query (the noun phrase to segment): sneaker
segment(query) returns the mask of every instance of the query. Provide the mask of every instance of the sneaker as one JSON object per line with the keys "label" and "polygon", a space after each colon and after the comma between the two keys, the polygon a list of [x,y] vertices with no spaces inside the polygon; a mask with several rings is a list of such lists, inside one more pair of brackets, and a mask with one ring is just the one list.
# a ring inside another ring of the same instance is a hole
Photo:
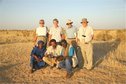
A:
{"label": "sneaker", "polygon": [[73,74],[74,73],[67,73],[66,76],[66,78],[71,78]]}
{"label": "sneaker", "polygon": [[36,70],[34,69],[32,69],[31,68],[30,73],[32,73]]}
{"label": "sneaker", "polygon": [[50,69],[53,69],[54,67],[55,66],[50,66]]}

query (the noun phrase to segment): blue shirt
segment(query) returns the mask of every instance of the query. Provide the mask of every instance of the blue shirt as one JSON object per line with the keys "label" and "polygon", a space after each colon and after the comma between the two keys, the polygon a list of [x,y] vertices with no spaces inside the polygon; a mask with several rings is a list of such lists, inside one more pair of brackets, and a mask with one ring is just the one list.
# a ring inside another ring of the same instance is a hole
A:
{"label": "blue shirt", "polygon": [[77,31],[77,27],[76,29],[73,25],[71,28],[67,28],[65,29],[66,31],[66,37],[69,38],[75,38],[75,35],[74,35]]}
{"label": "blue shirt", "polygon": [[[75,50],[73,46],[69,46],[68,52],[68,56],[72,57],[74,54],[74,52]],[[65,49],[63,47],[61,55],[64,56]]]}
{"label": "blue shirt", "polygon": [[31,57],[33,55],[35,55],[40,58],[42,58],[44,56],[45,52],[46,51],[44,47],[41,49],[37,48],[39,47],[34,47],[31,53]]}
{"label": "blue shirt", "polygon": [[68,56],[69,55],[71,58],[74,54],[74,52],[75,50],[73,46],[71,46],[69,50]]}

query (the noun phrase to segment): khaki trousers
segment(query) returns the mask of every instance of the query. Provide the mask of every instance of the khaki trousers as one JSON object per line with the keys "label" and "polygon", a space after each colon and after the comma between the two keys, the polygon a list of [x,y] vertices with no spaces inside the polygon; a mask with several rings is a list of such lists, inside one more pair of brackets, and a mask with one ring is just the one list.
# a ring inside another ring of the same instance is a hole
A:
{"label": "khaki trousers", "polygon": [[57,63],[54,58],[47,57],[43,57],[43,61],[50,65],[50,66],[54,66],[54,64],[58,64]]}
{"label": "khaki trousers", "polygon": [[84,60],[84,67],[88,69],[91,69],[93,65],[93,46],[91,42],[90,42],[86,44],[85,44],[84,40],[83,40],[79,42],[79,45],[81,49]]}
{"label": "khaki trousers", "polygon": [[76,41],[76,39],[66,39],[68,44],[70,44],[68,45],[72,44],[73,41]]}

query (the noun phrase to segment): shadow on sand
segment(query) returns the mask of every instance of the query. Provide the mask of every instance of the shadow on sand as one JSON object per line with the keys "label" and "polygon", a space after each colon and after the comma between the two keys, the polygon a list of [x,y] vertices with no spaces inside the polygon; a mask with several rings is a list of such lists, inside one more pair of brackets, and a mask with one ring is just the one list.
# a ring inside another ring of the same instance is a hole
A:
{"label": "shadow on sand", "polygon": [[105,42],[101,42],[95,43],[93,45],[93,53],[94,51],[93,59],[93,63],[94,67],[93,68],[99,65],[104,59],[107,54],[112,51],[116,49],[117,49],[117,48],[120,43],[120,39],[116,39],[116,40],[109,42],[110,41]]}
{"label": "shadow on sand", "polygon": [[[94,43],[93,44],[93,68],[97,66],[103,61],[105,56],[110,52],[116,49],[117,49],[117,48],[120,43],[120,39],[117,39],[113,41],[105,41]],[[77,47],[76,52],[77,50],[76,54],[77,52],[77,57],[79,61],[78,66],[79,68],[83,68],[84,63],[84,59],[82,55],[82,52],[79,46],[78,48],[76,44],[75,46]]]}
{"label": "shadow on sand", "polygon": [[4,65],[0,66],[0,83],[12,83],[14,81],[10,80],[12,79],[6,76],[8,76],[6,72],[6,70],[13,68],[15,66],[19,65],[21,63],[16,63],[18,64],[12,64],[4,66],[6,65]]}

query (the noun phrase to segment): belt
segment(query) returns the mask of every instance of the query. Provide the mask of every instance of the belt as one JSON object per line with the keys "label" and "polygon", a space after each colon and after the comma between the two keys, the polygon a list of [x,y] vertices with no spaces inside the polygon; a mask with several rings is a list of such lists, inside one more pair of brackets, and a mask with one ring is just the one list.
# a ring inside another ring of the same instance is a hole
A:
{"label": "belt", "polygon": [[45,36],[36,36],[39,37],[47,37]]}
{"label": "belt", "polygon": [[90,44],[87,42],[85,42],[85,44]]}
{"label": "belt", "polygon": [[74,38],[66,38],[69,39],[76,39]]}

